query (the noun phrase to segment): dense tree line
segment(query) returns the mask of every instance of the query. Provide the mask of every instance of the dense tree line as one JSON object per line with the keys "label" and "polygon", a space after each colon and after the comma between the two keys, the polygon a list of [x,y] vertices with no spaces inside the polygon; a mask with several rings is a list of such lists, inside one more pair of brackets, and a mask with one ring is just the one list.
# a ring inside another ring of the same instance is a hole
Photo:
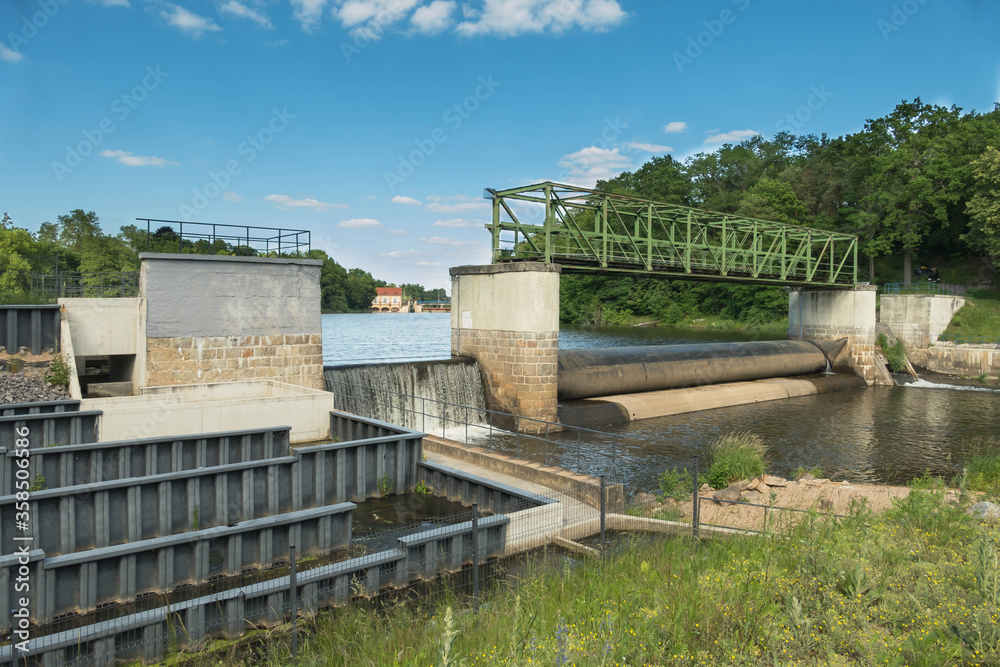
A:
{"label": "dense tree line", "polygon": [[[103,275],[139,270],[139,252],[178,252],[206,254],[253,256],[259,253],[247,245],[231,244],[219,239],[213,241],[181,239],[171,227],[164,225],[151,234],[133,225],[122,226],[117,235],[108,235],[101,228],[97,214],[77,209],[66,215],[60,215],[55,223],[44,222],[35,234],[19,227],[5,214],[0,225],[0,303],[44,302],[46,296],[32,292],[32,275],[77,273],[90,274],[84,281],[97,283]],[[310,250],[309,257],[323,261],[321,272],[321,303],[323,312],[336,313],[368,310],[377,288],[388,284],[360,268],[346,269],[323,251]],[[426,293],[443,294],[443,290],[424,291],[420,285],[413,285],[422,295]]]}
{"label": "dense tree line", "polygon": [[[901,102],[889,115],[867,121],[862,131],[833,139],[816,135],[797,136],[783,132],[769,139],[759,135],[680,162],[669,156],[654,158],[638,169],[597,184],[597,189],[716,211],[859,235],[864,275],[874,282],[910,282],[919,263],[960,262],[979,256],[1000,260],[1000,104],[988,113],[964,113],[958,108],[925,104],[919,99]],[[565,322],[626,322],[633,316],[646,316],[672,324],[708,316],[754,324],[782,319],[787,313],[787,298],[779,288],[746,287],[721,284],[595,276],[563,276],[560,315]],[[902,275],[877,275],[881,259],[896,256],[903,259]]]}

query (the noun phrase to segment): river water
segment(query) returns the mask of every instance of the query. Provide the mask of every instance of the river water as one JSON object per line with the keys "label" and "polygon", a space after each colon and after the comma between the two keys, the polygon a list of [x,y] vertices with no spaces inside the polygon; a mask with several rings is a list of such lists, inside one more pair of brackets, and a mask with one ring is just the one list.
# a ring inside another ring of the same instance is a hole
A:
{"label": "river water", "polygon": [[[637,488],[655,489],[658,473],[669,467],[689,468],[696,453],[704,460],[709,444],[721,434],[742,429],[761,435],[768,444],[769,471],[782,475],[797,466],[820,466],[827,476],[853,481],[904,482],[925,472],[950,477],[960,472],[963,444],[973,438],[996,435],[1000,417],[1000,391],[949,387],[922,382],[915,386],[860,389],[632,422],[600,429],[614,437],[593,436],[578,446],[576,435],[556,436],[545,447],[553,463],[585,472],[604,466],[613,447],[615,477]],[[450,315],[441,314],[379,315],[323,315],[324,359],[327,364],[368,363],[449,358],[450,352]],[[753,340],[757,338],[745,332],[633,327],[566,327],[560,331],[560,349]],[[502,438],[512,453],[525,444]],[[495,433],[491,439],[495,447],[498,441]]]}

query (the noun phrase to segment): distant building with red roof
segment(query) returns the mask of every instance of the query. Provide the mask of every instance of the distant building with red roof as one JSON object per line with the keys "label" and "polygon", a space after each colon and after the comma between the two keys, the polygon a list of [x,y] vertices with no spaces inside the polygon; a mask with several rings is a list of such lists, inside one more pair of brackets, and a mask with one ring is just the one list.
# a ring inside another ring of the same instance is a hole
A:
{"label": "distant building with red roof", "polygon": [[408,312],[408,307],[404,312],[402,298],[402,288],[398,287],[378,287],[377,294],[371,305],[371,311],[376,312],[391,313]]}

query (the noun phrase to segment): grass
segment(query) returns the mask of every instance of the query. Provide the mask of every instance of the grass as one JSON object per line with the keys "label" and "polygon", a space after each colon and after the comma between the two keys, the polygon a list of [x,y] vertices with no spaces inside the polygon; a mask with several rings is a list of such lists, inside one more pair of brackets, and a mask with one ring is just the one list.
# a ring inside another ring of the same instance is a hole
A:
{"label": "grass", "polygon": [[880,333],[876,339],[876,343],[885,355],[890,370],[894,373],[901,373],[906,371],[906,367],[907,359],[905,349],[902,341],[898,340],[890,346],[888,340],[884,333]]}
{"label": "grass", "polygon": [[822,469],[817,466],[808,467],[798,466],[791,470],[790,477],[793,480],[797,480],[805,474],[809,474],[818,479],[822,479],[824,475]]}
{"label": "grass", "polygon": [[992,493],[995,500],[1000,500],[1000,439],[993,437],[980,437],[965,442],[963,446],[964,451],[963,464],[966,474],[966,487],[971,490]]}
{"label": "grass", "polygon": [[708,482],[713,488],[720,489],[739,479],[749,479],[764,474],[766,467],[764,457],[766,447],[761,436],[748,432],[733,432],[721,436],[711,444],[709,451],[709,461]]}
{"label": "grass", "polygon": [[966,305],[957,311],[948,327],[944,332],[944,336],[984,336],[988,338],[1000,338],[1000,291],[994,290],[969,290],[966,300]]}
{"label": "grass", "polygon": [[[740,537],[697,544],[688,538],[631,539],[616,556],[561,566],[548,565],[527,570],[518,580],[498,578],[477,613],[447,591],[431,599],[394,603],[379,611],[355,606],[319,615],[300,633],[301,665],[399,666],[460,665],[755,665],[888,665],[892,666],[987,665],[1000,662],[1000,582],[997,577],[999,528],[977,522],[936,492],[916,492],[878,516],[859,505],[844,520],[812,516],[778,540]],[[195,657],[194,665],[233,664],[272,666],[291,664],[287,634],[272,630],[266,638],[239,651]]]}

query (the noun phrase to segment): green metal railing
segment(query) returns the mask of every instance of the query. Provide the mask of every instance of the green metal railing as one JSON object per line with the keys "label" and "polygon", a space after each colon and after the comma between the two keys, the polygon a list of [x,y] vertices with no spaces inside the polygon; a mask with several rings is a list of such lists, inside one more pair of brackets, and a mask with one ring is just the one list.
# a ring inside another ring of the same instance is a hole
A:
{"label": "green metal railing", "polygon": [[963,296],[967,293],[965,286],[930,282],[922,282],[918,283],[887,283],[882,286],[883,294],[892,295],[906,295],[919,294],[953,296]]}
{"label": "green metal railing", "polygon": [[496,263],[512,261],[542,261],[560,264],[565,272],[613,272],[658,275],[688,279],[802,286],[853,287],[858,281],[858,240],[856,236],[692,208],[548,182],[501,191],[487,190],[487,198],[492,199],[492,221],[487,227],[492,232],[492,261]]}

